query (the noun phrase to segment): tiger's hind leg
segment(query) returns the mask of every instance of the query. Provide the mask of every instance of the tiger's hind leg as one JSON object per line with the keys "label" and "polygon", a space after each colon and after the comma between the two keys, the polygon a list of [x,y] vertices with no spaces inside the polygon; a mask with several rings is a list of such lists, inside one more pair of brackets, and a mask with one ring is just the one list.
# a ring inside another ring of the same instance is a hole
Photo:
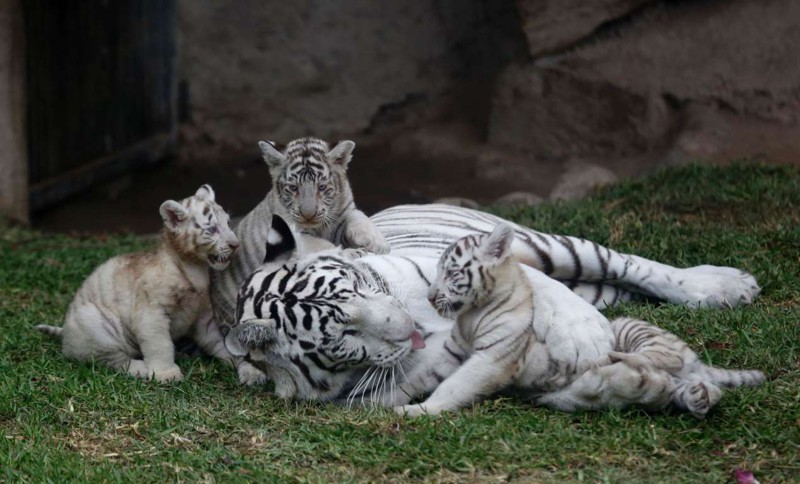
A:
{"label": "tiger's hind leg", "polygon": [[676,382],[675,389],[672,396],[672,402],[676,408],[687,411],[697,418],[703,418],[708,412],[713,407],[718,403],[722,396],[722,390],[712,382],[703,380],[699,378],[693,378],[686,380],[680,380],[676,378]]}
{"label": "tiger's hind leg", "polygon": [[644,367],[635,369],[622,362],[612,364],[591,368],[563,389],[543,395],[536,400],[537,404],[564,411],[571,412],[582,410],[598,410],[608,408],[622,408],[635,405],[651,410],[661,410],[669,404],[674,388],[673,378],[665,372]]}

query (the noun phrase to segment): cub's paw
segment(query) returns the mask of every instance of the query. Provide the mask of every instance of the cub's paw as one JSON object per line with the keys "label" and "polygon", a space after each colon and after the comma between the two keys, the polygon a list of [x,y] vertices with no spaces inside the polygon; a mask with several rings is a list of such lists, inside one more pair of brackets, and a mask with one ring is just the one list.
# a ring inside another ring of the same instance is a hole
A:
{"label": "cub's paw", "polygon": [[722,396],[722,390],[711,382],[703,382],[701,381],[687,386],[682,395],[683,401],[688,411],[694,416],[698,418],[703,418],[708,412],[712,408],[718,403]]}
{"label": "cub's paw", "polygon": [[237,367],[238,378],[240,383],[247,386],[260,385],[264,384],[268,382],[268,378],[266,374],[248,362],[242,361]]}
{"label": "cub's paw", "polygon": [[674,288],[668,296],[670,302],[681,303],[693,308],[729,308],[753,302],[760,292],[760,288],[753,275],[735,268],[705,265],[683,269],[679,269],[679,273],[673,279],[680,285]]}
{"label": "cub's paw", "polygon": [[363,248],[376,254],[385,254],[390,251],[390,247],[384,236],[373,226],[371,222],[363,223],[350,223],[345,231],[345,237],[348,245],[352,247]]}
{"label": "cub's paw", "polygon": [[129,375],[137,378],[150,379],[152,375],[147,366],[143,360],[131,360],[127,370]]}
{"label": "cub's paw", "polygon": [[369,255],[372,253],[370,251],[364,248],[345,248],[341,250],[341,255],[349,260],[356,260]]}
{"label": "cub's paw", "polygon": [[153,377],[159,382],[179,382],[183,380],[183,375],[181,370],[177,365],[173,365],[162,369],[154,370],[153,373]]}
{"label": "cub's paw", "polygon": [[415,418],[423,415],[436,416],[440,415],[442,411],[440,408],[433,406],[422,404],[415,405],[406,405],[394,407],[395,413],[401,416],[405,416]]}

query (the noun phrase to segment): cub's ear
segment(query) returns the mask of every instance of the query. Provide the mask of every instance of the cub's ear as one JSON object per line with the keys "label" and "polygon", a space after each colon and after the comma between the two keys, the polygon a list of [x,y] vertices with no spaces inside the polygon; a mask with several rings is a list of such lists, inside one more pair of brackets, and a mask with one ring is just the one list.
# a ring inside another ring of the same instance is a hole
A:
{"label": "cub's ear", "polygon": [[163,219],[166,227],[170,229],[175,229],[183,221],[188,217],[188,212],[184,206],[173,200],[166,200],[160,207],[159,212]]}
{"label": "cub's ear", "polygon": [[277,339],[277,330],[276,325],[272,320],[258,319],[253,319],[242,322],[231,328],[225,338],[225,346],[232,355],[240,357],[245,356],[252,350],[262,350],[272,345]]}
{"label": "cub's ear", "polygon": [[283,264],[289,261],[295,253],[297,247],[294,235],[289,226],[283,218],[278,215],[273,214],[270,230],[268,234],[265,250],[264,264],[271,263]]}
{"label": "cub's ear", "polygon": [[493,231],[483,243],[482,246],[483,253],[493,259],[495,259],[499,262],[503,260],[511,254],[511,245],[515,237],[514,230],[512,226],[506,223],[502,223],[497,225]]}
{"label": "cub's ear", "polygon": [[340,166],[346,168],[351,160],[353,151],[355,147],[355,143],[349,140],[345,140],[339,142],[334,148],[327,153],[326,157],[331,164]]}
{"label": "cub's ear", "polygon": [[273,142],[259,141],[258,143],[264,160],[271,169],[281,166],[285,160],[285,156],[277,150]]}
{"label": "cub's ear", "polygon": [[204,184],[199,188],[195,194],[195,197],[201,200],[206,200],[215,201],[215,194],[213,190],[209,184]]}

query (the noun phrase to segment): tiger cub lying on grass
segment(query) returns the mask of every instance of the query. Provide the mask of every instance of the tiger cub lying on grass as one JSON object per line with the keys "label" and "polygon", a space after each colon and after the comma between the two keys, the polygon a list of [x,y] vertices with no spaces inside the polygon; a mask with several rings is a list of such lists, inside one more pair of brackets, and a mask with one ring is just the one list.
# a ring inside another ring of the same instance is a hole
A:
{"label": "tiger cub lying on grass", "polygon": [[209,296],[209,267],[218,271],[226,268],[239,244],[238,239],[229,227],[227,213],[216,203],[213,189],[208,185],[202,185],[194,195],[179,202],[167,200],[159,208],[165,225],[160,244],[155,251],[136,253],[114,257],[101,265],[85,280],[68,308],[63,328],[39,324],[36,329],[61,339],[65,356],[81,361],[97,361],[134,376],[162,381],[180,381],[184,376],[174,360],[174,340],[189,335],[208,353],[228,361],[232,358],[212,317]]}
{"label": "tiger cub lying on grass", "polygon": [[[616,320],[603,329],[609,338],[598,338],[597,345],[616,340],[613,351],[599,351],[609,356],[586,364],[572,358],[568,339],[559,332],[546,308],[535,308],[537,290],[509,249],[515,236],[511,225],[499,224],[491,234],[467,236],[456,241],[441,256],[436,277],[429,289],[428,298],[441,315],[456,314],[456,322],[440,353],[414,368],[395,393],[396,412],[407,415],[437,414],[469,405],[483,396],[511,388],[539,404],[566,411],[638,405],[653,410],[664,408],[670,403],[701,418],[723,396],[720,387],[755,386],[764,381],[764,375],[757,371],[736,371],[713,368],[703,364],[684,342],[675,336],[646,322],[625,318]],[[401,405],[432,390],[430,397],[419,405]]]}

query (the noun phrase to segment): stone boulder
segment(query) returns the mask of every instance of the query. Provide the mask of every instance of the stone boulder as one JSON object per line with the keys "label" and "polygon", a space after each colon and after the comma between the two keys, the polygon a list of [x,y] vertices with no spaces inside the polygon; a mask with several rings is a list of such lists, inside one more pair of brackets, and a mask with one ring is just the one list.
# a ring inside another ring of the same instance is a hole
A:
{"label": "stone boulder", "polygon": [[567,165],[567,169],[556,183],[550,195],[550,200],[575,200],[585,197],[598,188],[616,182],[618,179],[615,173],[605,167],[594,164],[579,162],[572,162]]}
{"label": "stone boulder", "polygon": [[[605,165],[619,159],[640,159],[643,167],[666,162],[760,155],[772,159],[798,154],[797,130],[800,114],[800,32],[796,19],[800,18],[800,2],[792,0],[733,0],[725,2],[681,2],[660,4],[640,10],[614,29],[597,35],[562,54],[508,67],[497,83],[489,126],[489,142],[501,148],[529,152],[532,159],[592,158]],[[739,147],[739,152],[726,149],[727,145]]]}
{"label": "stone boulder", "polygon": [[605,22],[612,21],[654,0],[517,0],[518,9],[531,56],[536,57],[558,51],[570,46],[591,33]]}

